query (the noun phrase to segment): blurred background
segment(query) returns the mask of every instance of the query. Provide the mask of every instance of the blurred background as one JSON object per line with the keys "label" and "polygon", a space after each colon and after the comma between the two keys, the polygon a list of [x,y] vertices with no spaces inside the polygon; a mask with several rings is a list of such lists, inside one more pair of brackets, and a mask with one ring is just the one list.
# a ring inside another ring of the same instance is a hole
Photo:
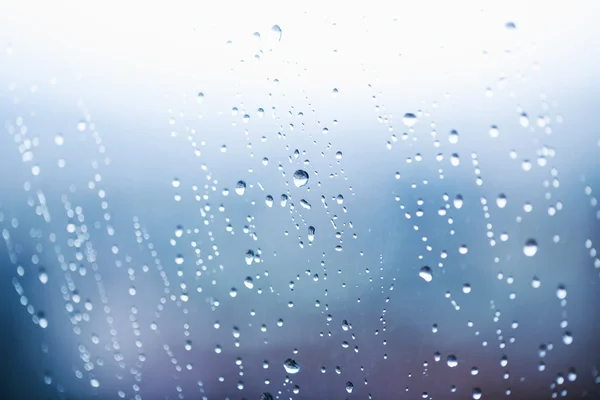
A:
{"label": "blurred background", "polygon": [[311,2],[109,2],[102,3],[22,1],[4,3],[0,15],[0,232],[0,263],[2,399],[495,399],[600,398],[600,204],[600,136],[594,116],[600,102],[599,4],[588,0],[565,5],[540,1]]}

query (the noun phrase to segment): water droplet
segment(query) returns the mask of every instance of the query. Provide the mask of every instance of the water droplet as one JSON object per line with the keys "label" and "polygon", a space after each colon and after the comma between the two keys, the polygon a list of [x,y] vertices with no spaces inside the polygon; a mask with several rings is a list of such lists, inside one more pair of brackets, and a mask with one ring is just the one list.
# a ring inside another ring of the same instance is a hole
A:
{"label": "water droplet", "polygon": [[458,361],[456,356],[452,354],[447,356],[447,361],[446,359],[447,365],[451,368],[453,368],[457,366],[458,365]]}
{"label": "water droplet", "polygon": [[235,190],[236,194],[240,195],[240,196],[244,194],[246,189],[246,183],[243,181],[241,180],[237,182]]}
{"label": "water droplet", "polygon": [[201,103],[203,102],[205,95],[203,94],[205,93],[199,92],[197,96],[197,100],[200,104]]}
{"label": "water droplet", "polygon": [[481,399],[483,394],[481,389],[479,388],[474,388],[473,391],[472,396],[473,400],[477,400]]}
{"label": "water droplet", "polygon": [[183,255],[177,255],[175,259],[176,264],[180,265],[183,264],[184,260],[184,259]]}
{"label": "water droplet", "polygon": [[425,266],[420,269],[419,276],[427,282],[431,282],[432,278],[432,273],[430,267],[426,266]]}
{"label": "water droplet", "polygon": [[565,299],[567,296],[567,291],[566,286],[565,286],[561,284],[561,285],[558,286],[556,293],[557,298],[561,300]]}
{"label": "water droplet", "polygon": [[95,388],[98,388],[100,385],[99,381],[96,379],[91,379],[90,381],[90,385]]}
{"label": "water droplet", "polygon": [[309,179],[309,176],[307,172],[303,170],[296,170],[293,175],[293,179],[295,186],[299,188],[300,187],[304,186],[308,183]]}
{"label": "water droplet", "polygon": [[539,288],[541,286],[541,282],[539,278],[536,276],[534,276],[531,284],[533,288]]}
{"label": "water droplet", "polygon": [[235,298],[237,295],[237,289],[235,288],[231,288],[229,293],[232,298]]}
{"label": "water droplet", "polygon": [[253,250],[250,249],[246,252],[245,256],[245,260],[247,264],[247,265],[251,265],[254,260],[254,257],[255,255]]}
{"label": "water droplet", "polygon": [[450,159],[452,167],[453,166],[458,166],[460,163],[460,158],[458,154],[457,153],[453,153]]}
{"label": "water droplet", "polygon": [[46,284],[47,283],[49,278],[48,275],[44,269],[42,269],[44,268],[40,269],[39,274],[38,276],[40,281],[42,284]]}
{"label": "water droplet", "polygon": [[523,251],[526,256],[530,257],[534,256],[537,252],[538,251],[538,247],[537,243],[535,239],[528,239],[525,244],[523,248]]}
{"label": "water droplet", "polygon": [[352,382],[348,381],[347,383],[346,381],[346,389],[347,393],[352,393],[352,392],[354,388],[354,386]]}
{"label": "water droplet", "polygon": [[492,138],[497,138],[499,135],[499,129],[496,125],[492,125],[490,128],[489,133]]}
{"label": "water droplet", "polygon": [[514,22],[510,21],[505,24],[505,28],[509,30],[513,30],[516,29],[516,24]]}
{"label": "water droplet", "polygon": [[569,345],[573,343],[573,337],[571,332],[567,331],[563,334],[563,335],[562,339],[564,344],[567,345]]}
{"label": "water droplet", "polygon": [[274,202],[274,200],[272,196],[271,195],[267,195],[265,199],[265,203],[268,207],[272,207]]}
{"label": "water droplet", "polygon": [[183,227],[181,225],[177,225],[176,227],[175,234],[176,237],[181,237],[183,234]]}
{"label": "water droplet", "polygon": [[402,119],[403,123],[408,127],[412,127],[415,125],[417,121],[417,117],[412,113],[405,113]]}
{"label": "water droplet", "polygon": [[457,131],[456,130],[452,130],[449,135],[448,140],[450,144],[457,144],[459,139],[459,135]]}
{"label": "water droplet", "polygon": [[251,289],[255,286],[254,285],[252,277],[248,276],[244,281],[244,285],[249,289]]}
{"label": "water droplet", "polygon": [[309,226],[308,229],[308,240],[312,242],[313,240],[314,242],[315,234],[315,228],[313,226]]}
{"label": "water droplet", "polygon": [[504,208],[507,204],[507,198],[505,194],[501,193],[502,194],[499,194],[496,200],[496,203],[499,208]]}
{"label": "water droplet", "polygon": [[522,127],[527,128],[529,125],[529,118],[527,114],[523,112],[524,113],[521,113],[519,118],[519,122]]}
{"label": "water droplet", "polygon": [[282,35],[282,31],[279,25],[273,25],[271,29],[271,33],[274,40],[279,41],[281,40]]}
{"label": "water droplet", "polygon": [[77,129],[81,132],[85,131],[87,128],[87,123],[84,121],[79,121],[77,125]]}
{"label": "water droplet", "polygon": [[336,152],[336,156],[335,154],[336,159],[340,160],[342,159],[342,155],[343,156],[341,151]]}
{"label": "water droplet", "polygon": [[64,137],[60,134],[57,134],[54,139],[55,144],[59,146],[63,145],[64,141]]}
{"label": "water droplet", "polygon": [[471,292],[471,286],[467,283],[465,284],[464,284],[462,289],[463,293],[467,294]]}
{"label": "water droplet", "polygon": [[286,359],[283,365],[286,372],[290,374],[295,374],[299,372],[300,370],[300,366],[293,359],[289,358],[287,359]]}
{"label": "water droplet", "polygon": [[460,194],[456,196],[453,202],[454,207],[458,209],[462,208],[463,204],[463,198]]}
{"label": "water droplet", "polygon": [[260,400],[274,400],[273,396],[269,393],[267,392],[265,392],[261,395]]}

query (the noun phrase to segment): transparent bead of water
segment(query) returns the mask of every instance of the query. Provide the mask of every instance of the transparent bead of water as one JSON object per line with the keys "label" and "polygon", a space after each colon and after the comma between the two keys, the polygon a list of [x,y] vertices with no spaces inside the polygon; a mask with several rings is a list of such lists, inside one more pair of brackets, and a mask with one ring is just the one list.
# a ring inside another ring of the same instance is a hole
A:
{"label": "transparent bead of water", "polygon": [[240,195],[240,196],[244,194],[246,189],[246,183],[243,181],[241,180],[237,182],[235,190],[236,194]]}
{"label": "transparent bead of water", "polygon": [[446,362],[448,366],[448,367],[453,368],[457,366],[458,364],[458,360],[456,356],[452,354],[447,356]]}
{"label": "transparent bead of water", "polygon": [[279,25],[273,25],[271,29],[271,34],[274,40],[276,41],[280,41],[282,37],[282,31]]}
{"label": "transparent bead of water", "polygon": [[417,117],[412,113],[405,113],[402,119],[403,123],[408,127],[412,127],[416,124],[417,120]]}
{"label": "transparent bead of water", "polygon": [[432,278],[432,273],[430,267],[426,266],[425,266],[423,267],[422,267],[419,273],[419,276],[424,280],[427,282],[431,282]]}
{"label": "transparent bead of water", "polygon": [[538,251],[538,247],[537,243],[535,239],[528,239],[525,244],[523,248],[523,251],[525,255],[529,257],[533,257],[537,252]]}
{"label": "transparent bead of water", "polygon": [[296,170],[293,175],[293,181],[295,186],[299,188],[300,187],[304,186],[308,183],[309,179],[309,176],[307,172],[303,170]]}
{"label": "transparent bead of water", "polygon": [[286,359],[283,365],[286,372],[290,374],[295,374],[299,372],[300,371],[300,367],[298,363],[294,360],[290,358]]}

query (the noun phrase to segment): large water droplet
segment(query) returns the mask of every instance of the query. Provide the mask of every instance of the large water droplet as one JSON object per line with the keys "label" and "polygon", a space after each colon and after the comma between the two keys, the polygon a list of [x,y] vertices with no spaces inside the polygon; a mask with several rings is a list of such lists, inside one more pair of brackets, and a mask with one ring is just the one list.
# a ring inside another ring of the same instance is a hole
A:
{"label": "large water droplet", "polygon": [[459,135],[457,131],[456,130],[452,130],[449,135],[448,140],[450,144],[457,144],[459,139]]}
{"label": "large water droplet", "polygon": [[489,133],[492,138],[497,138],[499,135],[499,129],[496,125],[492,125],[490,128]]}
{"label": "large water droplet", "polygon": [[430,267],[426,266],[425,266],[423,267],[422,267],[419,273],[419,276],[425,280],[427,282],[431,282],[432,278],[432,273]]}
{"label": "large water droplet", "polygon": [[456,356],[452,354],[447,356],[447,365],[451,368],[453,368],[457,366],[458,365],[458,361]]}
{"label": "large water droplet", "polygon": [[315,234],[315,228],[313,226],[309,226],[308,231],[308,240],[312,242],[313,240],[314,242]]}
{"label": "large water droplet", "polygon": [[522,127],[527,128],[529,125],[529,118],[527,114],[523,112],[524,113],[521,113],[519,118],[519,122]]}
{"label": "large water droplet", "polygon": [[286,372],[290,374],[295,374],[299,372],[300,371],[300,367],[298,363],[294,360],[290,358],[286,359],[283,365]]}
{"label": "large water droplet", "polygon": [[240,180],[241,181],[238,181],[236,185],[235,192],[239,195],[243,195],[245,192],[246,188],[246,184],[244,181]]}
{"label": "large water droplet", "polygon": [[244,285],[249,289],[252,289],[254,287],[254,283],[252,277],[248,276],[244,281]]}
{"label": "large water droplet", "polygon": [[347,393],[352,393],[352,392],[354,388],[354,386],[352,382],[348,381],[347,383],[346,381],[346,389]]}
{"label": "large water droplet", "polygon": [[402,119],[403,123],[408,127],[412,127],[415,125],[417,121],[417,117],[412,113],[405,113]]}
{"label": "large water droplet", "polygon": [[558,286],[556,293],[558,299],[562,300],[566,298],[567,296],[567,290],[565,286],[561,284],[561,285]]}
{"label": "large water droplet", "polygon": [[497,206],[500,208],[504,208],[507,204],[507,198],[505,194],[501,193],[502,194],[499,194],[496,200]]}
{"label": "large water droplet", "polygon": [[281,40],[282,35],[282,31],[279,25],[273,25],[271,29],[271,34],[274,40],[279,41]]}
{"label": "large water droplet", "polygon": [[526,256],[530,257],[534,256],[537,252],[538,251],[538,247],[537,243],[535,239],[528,239],[525,244],[523,248],[523,251]]}
{"label": "large water droplet", "polygon": [[309,176],[307,172],[303,170],[296,170],[293,175],[293,179],[295,186],[299,188],[300,187],[304,186],[308,183],[309,179]]}
{"label": "large water droplet", "polygon": [[564,344],[569,345],[573,343],[573,337],[571,333],[572,332],[566,331],[563,335],[562,339]]}

